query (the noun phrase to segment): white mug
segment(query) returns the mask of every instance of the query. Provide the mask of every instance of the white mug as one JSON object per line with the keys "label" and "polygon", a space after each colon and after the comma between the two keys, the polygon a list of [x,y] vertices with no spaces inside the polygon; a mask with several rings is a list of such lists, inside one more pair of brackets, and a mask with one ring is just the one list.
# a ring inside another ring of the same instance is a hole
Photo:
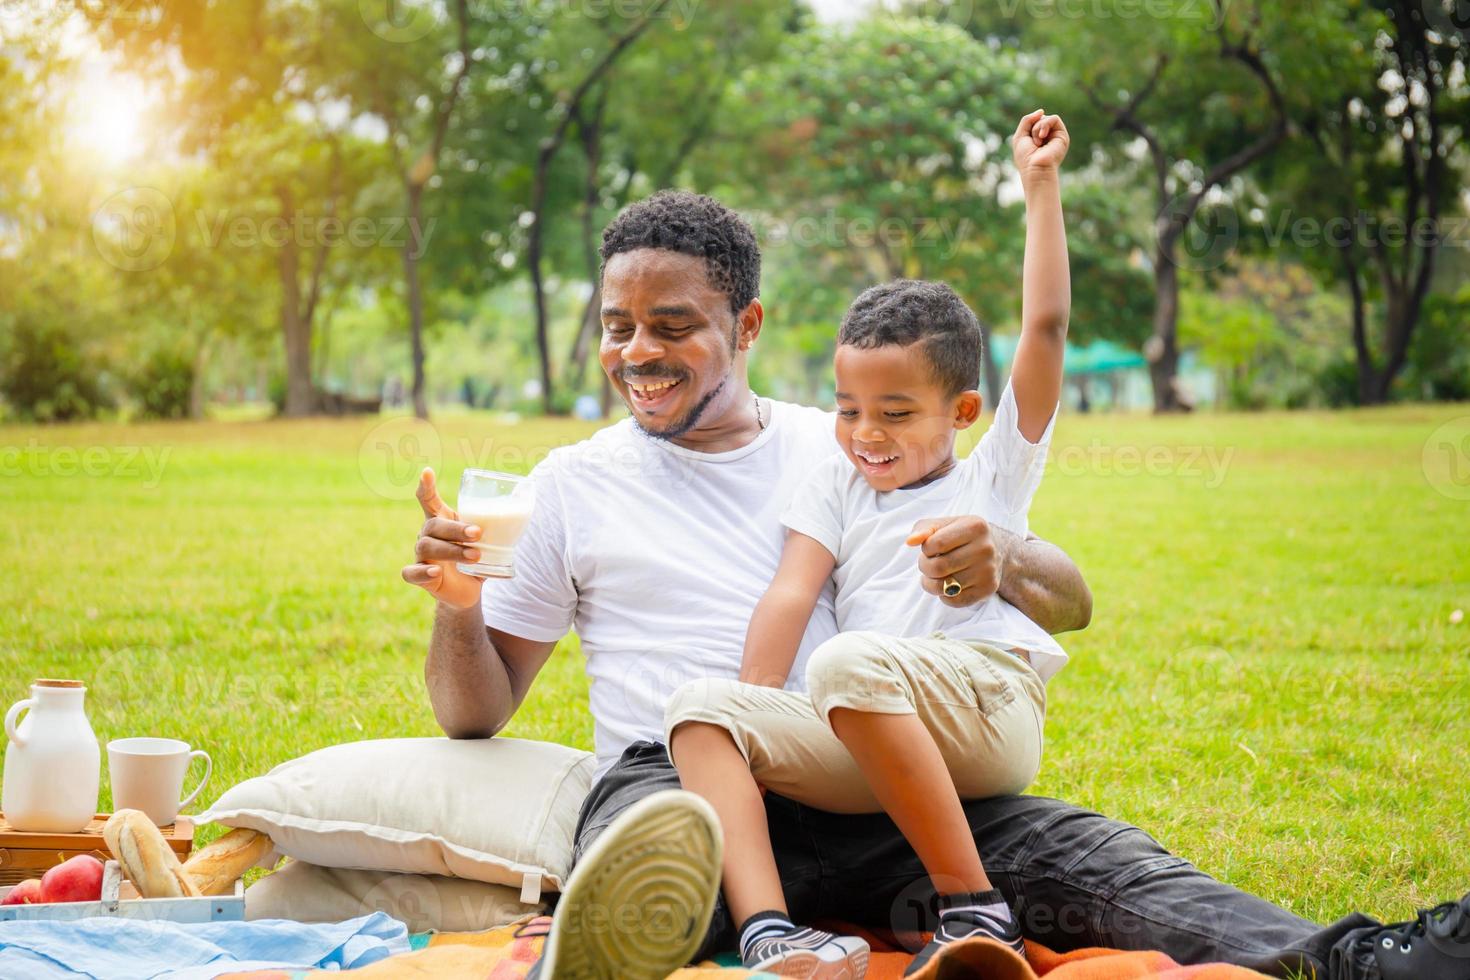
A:
{"label": "white mug", "polygon": [[[212,760],[204,750],[191,750],[189,744],[176,739],[145,737],[116,739],[108,743],[109,768],[114,810],[129,809],[140,810],[159,826],[173,825],[179,811],[191,803],[207,783],[212,770]],[[187,769],[194,757],[202,757],[206,763],[205,773],[197,787],[185,798],[179,799]]]}

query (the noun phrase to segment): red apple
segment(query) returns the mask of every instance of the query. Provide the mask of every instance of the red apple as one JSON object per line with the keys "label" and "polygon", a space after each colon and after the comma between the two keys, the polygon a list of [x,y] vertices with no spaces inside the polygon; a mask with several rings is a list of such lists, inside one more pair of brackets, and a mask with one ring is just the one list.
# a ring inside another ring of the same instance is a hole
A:
{"label": "red apple", "polygon": [[48,870],[41,879],[41,887],[45,902],[92,902],[100,900],[104,870],[103,862],[90,855],[78,855]]}
{"label": "red apple", "polygon": [[0,906],[4,906],[24,904],[36,904],[42,902],[42,880],[33,878],[23,881],[11,889],[0,901]]}

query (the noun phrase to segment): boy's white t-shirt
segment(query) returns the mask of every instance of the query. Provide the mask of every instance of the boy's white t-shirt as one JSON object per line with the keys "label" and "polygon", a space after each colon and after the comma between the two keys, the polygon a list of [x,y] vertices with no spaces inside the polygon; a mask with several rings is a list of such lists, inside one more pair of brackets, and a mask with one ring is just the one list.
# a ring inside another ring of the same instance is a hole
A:
{"label": "boy's white t-shirt", "polygon": [[1042,680],[1048,680],[1066,663],[1067,655],[1051,636],[998,594],[975,606],[954,608],[923,590],[915,570],[918,548],[904,544],[917,521],[947,515],[978,515],[994,525],[1024,536],[1028,531],[1028,510],[1043,474],[1056,414],[1037,443],[1029,443],[1018,430],[1018,411],[1012,389],[1007,384],[990,427],[970,456],[957,462],[950,474],[921,487],[880,492],[873,489],[842,452],[819,462],[780,519],[786,527],[815,539],[835,556],[836,620],[841,631],[867,630],[900,637],[920,637],[938,631],[953,639],[982,642],[999,648],[1024,650]]}
{"label": "boy's white t-shirt", "polygon": [[[652,438],[626,419],[575,445],[555,449],[531,473],[537,500],[530,520],[514,551],[514,578],[486,580],[482,594],[484,621],[492,628],[532,640],[554,642],[576,628],[588,675],[599,778],[634,740],[662,741],[664,707],[681,684],[696,678],[738,678],[750,616],[776,573],[786,534],[779,517],[814,464],[838,452],[831,412],[770,400],[771,415],[767,428],[749,444],[727,453],[700,453]],[[805,662],[813,649],[836,632],[830,584],[809,621],[787,687],[805,689]]]}

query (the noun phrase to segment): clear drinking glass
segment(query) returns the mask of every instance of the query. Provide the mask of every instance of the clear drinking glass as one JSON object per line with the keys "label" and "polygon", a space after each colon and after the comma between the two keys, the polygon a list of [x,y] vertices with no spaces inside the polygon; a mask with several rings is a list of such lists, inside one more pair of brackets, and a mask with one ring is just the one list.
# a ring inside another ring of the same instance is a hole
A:
{"label": "clear drinking glass", "polygon": [[534,487],[525,477],[486,470],[466,469],[462,477],[457,508],[460,519],[481,528],[481,537],[472,545],[479,553],[479,560],[473,563],[460,562],[456,565],[461,572],[478,577],[510,578],[513,574],[513,550],[531,515],[534,504]]}

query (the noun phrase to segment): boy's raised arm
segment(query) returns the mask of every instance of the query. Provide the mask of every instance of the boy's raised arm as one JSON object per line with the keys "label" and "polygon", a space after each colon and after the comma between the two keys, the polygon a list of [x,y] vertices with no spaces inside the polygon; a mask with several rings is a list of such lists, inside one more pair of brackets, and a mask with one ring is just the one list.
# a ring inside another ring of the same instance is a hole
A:
{"label": "boy's raised arm", "polygon": [[771,584],[755,608],[747,633],[739,679],[743,682],[778,688],[785,686],[810,618],[823,588],[832,575],[836,560],[826,547],[807,535],[792,530],[787,536],[780,564]]}
{"label": "boy's raised arm", "polygon": [[1022,435],[1033,443],[1043,435],[1054,414],[1061,392],[1065,346],[1071,301],[1069,264],[1058,172],[1071,141],[1061,118],[1038,109],[1022,119],[1013,138],[1013,154],[1026,196],[1026,241],[1023,276],[1022,329],[1012,369],[1011,382],[1019,414],[1018,425]]}

